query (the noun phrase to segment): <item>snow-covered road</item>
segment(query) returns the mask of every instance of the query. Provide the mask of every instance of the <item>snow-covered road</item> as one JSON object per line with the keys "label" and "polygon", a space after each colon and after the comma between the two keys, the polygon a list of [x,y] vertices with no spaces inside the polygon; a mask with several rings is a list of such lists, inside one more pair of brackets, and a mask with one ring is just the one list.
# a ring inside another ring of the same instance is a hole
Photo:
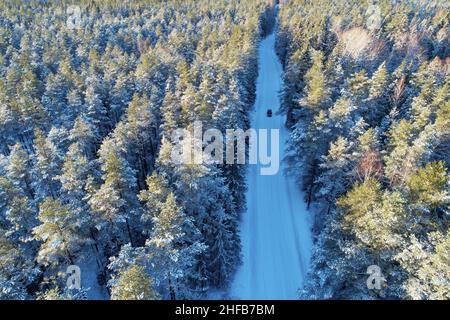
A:
{"label": "snow-covered road", "polygon": [[[285,165],[281,164],[278,174],[265,176],[260,175],[259,165],[250,165],[247,178],[248,185],[247,200],[248,211],[243,214],[240,230],[243,248],[243,264],[238,270],[230,290],[230,297],[240,299],[297,299],[297,291],[302,285],[308,267],[312,244],[312,239],[310,229],[310,216],[306,209],[304,198],[294,180],[285,176],[284,171]],[[285,117],[276,115],[280,104],[278,95],[282,82],[281,76],[282,67],[275,53],[274,44],[275,37],[273,33],[261,41],[259,49],[259,73],[257,83],[257,96],[252,118],[252,127],[256,129],[263,128],[280,128],[280,159],[284,158],[285,140],[289,135],[284,126]],[[272,109],[274,114],[272,118],[265,116],[268,108]]]}

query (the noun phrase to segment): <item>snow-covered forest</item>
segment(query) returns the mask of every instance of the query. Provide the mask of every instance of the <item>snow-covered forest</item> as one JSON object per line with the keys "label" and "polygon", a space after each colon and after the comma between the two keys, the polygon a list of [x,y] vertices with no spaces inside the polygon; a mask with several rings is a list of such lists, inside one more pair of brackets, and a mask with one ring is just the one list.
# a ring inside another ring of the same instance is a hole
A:
{"label": "snow-covered forest", "polygon": [[[236,231],[240,212],[244,209],[244,166],[171,165],[167,158],[171,147],[168,137],[173,128],[187,126],[197,118],[215,128],[248,127],[247,114],[254,101],[257,66],[256,51],[257,43],[268,27],[270,8],[262,1],[229,2],[225,1],[142,1],[123,4],[119,1],[82,1],[81,27],[68,28],[65,4],[39,1],[8,1],[0,3],[0,175],[0,299],[47,299],[76,297],[65,289],[65,269],[69,264],[88,265],[92,280],[87,286],[105,288],[112,299],[143,298],[181,299],[201,297],[211,288],[225,288],[240,261],[240,241]],[[105,298],[103,289],[96,292],[80,292],[79,297]],[[149,283],[139,296],[126,288],[135,286],[139,292],[139,283]]]}
{"label": "snow-covered forest", "polygon": [[[448,1],[362,1],[356,0],[334,1],[298,1],[290,1],[281,8],[279,16],[280,25],[277,31],[277,51],[284,67],[284,86],[282,92],[282,108],[288,119],[287,124],[291,131],[289,147],[291,151],[289,160],[290,173],[296,177],[306,193],[306,200],[316,213],[314,227],[316,236],[310,273],[307,284],[301,292],[301,298],[324,299],[450,299],[450,262],[449,205],[450,123],[449,82],[450,62]],[[379,266],[385,279],[382,290],[366,290],[366,268],[371,265]]]}
{"label": "snow-covered forest", "polygon": [[[77,1],[7,0],[0,2],[0,299],[143,299],[194,299],[246,297],[292,297],[307,299],[450,299],[449,169],[450,157],[450,13],[447,1],[285,0],[280,2],[263,0],[81,0]],[[264,180],[244,164],[173,164],[170,157],[174,147],[170,137],[175,128],[192,128],[195,121],[202,121],[204,127],[221,130],[286,126],[282,131],[284,159],[281,172],[272,180]],[[379,265],[385,279],[381,291],[366,288],[367,266]],[[81,269],[81,289],[68,289],[66,267],[74,265]],[[271,295],[275,287],[285,285],[278,278],[290,284],[286,295]],[[286,259],[274,262],[273,254],[283,254]],[[250,284],[248,276],[267,283]],[[266,116],[266,108],[274,108],[274,115]]]}

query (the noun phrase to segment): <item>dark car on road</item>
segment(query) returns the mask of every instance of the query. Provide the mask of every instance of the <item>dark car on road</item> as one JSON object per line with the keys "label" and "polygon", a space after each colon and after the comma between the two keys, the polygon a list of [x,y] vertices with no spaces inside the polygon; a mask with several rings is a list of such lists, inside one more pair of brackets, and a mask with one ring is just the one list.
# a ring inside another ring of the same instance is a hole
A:
{"label": "dark car on road", "polygon": [[267,117],[272,117],[272,111],[273,110],[269,109],[267,111]]}

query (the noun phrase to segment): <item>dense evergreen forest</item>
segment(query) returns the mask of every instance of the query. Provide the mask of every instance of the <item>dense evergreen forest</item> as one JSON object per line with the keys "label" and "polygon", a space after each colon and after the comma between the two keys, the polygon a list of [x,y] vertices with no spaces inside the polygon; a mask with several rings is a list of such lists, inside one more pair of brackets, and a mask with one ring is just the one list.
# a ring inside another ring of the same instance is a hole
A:
{"label": "dense evergreen forest", "polygon": [[259,39],[270,28],[272,8],[262,1],[200,1],[93,1],[77,1],[82,13],[77,26],[68,25],[68,4],[60,1],[8,1],[0,3],[0,289],[0,299],[31,299],[84,298],[87,292],[66,291],[65,269],[68,265],[79,264],[87,257],[95,257],[93,270],[100,285],[107,287],[112,299],[177,299],[202,297],[210,288],[225,288],[240,260],[240,240],[237,233],[239,215],[245,207],[243,193],[245,189],[244,166],[190,165],[170,165],[170,131],[178,127],[188,127],[196,119],[216,128],[235,127],[245,129],[248,125],[247,115],[253,103],[257,68],[256,50]]}
{"label": "dense evergreen forest", "polygon": [[[282,111],[290,132],[286,174],[295,176],[314,217],[314,249],[305,287],[299,289],[300,299],[450,299],[450,89],[450,13],[447,1],[284,0],[276,11],[273,0],[138,0],[23,1],[7,0],[0,2],[0,299],[201,299],[216,291],[227,291],[241,260],[240,220],[246,209],[246,165],[173,164],[171,134],[175,128],[192,128],[194,121],[202,121],[205,128],[249,129],[258,71],[258,43],[270,32],[275,31],[276,49],[283,68]],[[66,268],[78,264],[91,286],[68,290]],[[366,268],[371,265],[379,265],[385,279],[382,290],[366,289]]]}
{"label": "dense evergreen forest", "polygon": [[[315,224],[316,240],[308,283],[301,293],[302,298],[325,299],[374,299],[378,298],[403,299],[450,299],[449,169],[450,159],[450,124],[449,81],[450,63],[449,30],[450,14],[447,1],[321,1],[292,0],[285,3],[280,10],[277,34],[277,51],[284,67],[283,110],[289,119],[287,125],[291,128],[289,161],[291,174],[295,175],[305,190],[308,202],[316,211]],[[371,265],[379,266],[386,281],[382,290],[366,290],[366,268]]]}

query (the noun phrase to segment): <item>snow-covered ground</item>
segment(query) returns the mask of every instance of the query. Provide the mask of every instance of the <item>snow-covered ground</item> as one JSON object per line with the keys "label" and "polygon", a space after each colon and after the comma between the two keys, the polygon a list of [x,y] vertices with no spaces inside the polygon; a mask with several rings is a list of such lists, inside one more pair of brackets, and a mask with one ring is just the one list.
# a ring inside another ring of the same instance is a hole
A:
{"label": "snow-covered ground", "polygon": [[[298,290],[302,285],[308,268],[312,244],[312,237],[310,229],[312,218],[307,210],[303,195],[300,191],[294,180],[284,175],[285,166],[282,162],[278,174],[264,176],[260,174],[259,165],[250,165],[247,180],[248,184],[247,201],[248,210],[243,215],[240,230],[243,248],[243,264],[238,271],[232,284],[229,295],[231,298],[244,299],[296,299]],[[285,140],[289,135],[284,126],[285,118],[276,114],[280,104],[278,95],[282,81],[281,77],[282,67],[275,53],[274,42],[276,37],[272,34],[261,41],[259,49],[259,74],[257,82],[257,96],[252,118],[252,127],[256,129],[261,128],[280,128],[280,159],[284,158]],[[265,113],[269,108],[273,110],[273,117],[268,118]]]}
{"label": "snow-covered ground", "polygon": [[79,260],[75,263],[81,268],[81,285],[83,289],[88,289],[87,294],[87,298],[90,300],[109,300],[109,296],[106,287],[98,285],[97,276],[99,269],[96,261],[94,249],[90,248],[88,254]]}

